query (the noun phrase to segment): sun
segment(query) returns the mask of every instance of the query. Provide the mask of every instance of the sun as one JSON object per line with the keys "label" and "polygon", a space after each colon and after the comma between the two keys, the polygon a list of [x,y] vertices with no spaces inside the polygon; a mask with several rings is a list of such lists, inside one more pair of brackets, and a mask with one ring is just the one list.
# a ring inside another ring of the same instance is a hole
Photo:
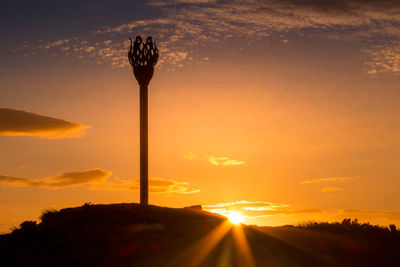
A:
{"label": "sun", "polygon": [[227,215],[226,215],[231,223],[235,224],[239,224],[243,222],[244,218],[243,214],[242,214],[238,212],[233,211],[231,212]]}

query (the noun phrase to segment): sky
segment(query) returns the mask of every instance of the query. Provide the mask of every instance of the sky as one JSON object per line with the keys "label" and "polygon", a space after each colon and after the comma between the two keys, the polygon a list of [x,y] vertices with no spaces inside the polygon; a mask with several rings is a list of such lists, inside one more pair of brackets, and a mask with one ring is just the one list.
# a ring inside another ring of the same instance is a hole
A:
{"label": "sky", "polygon": [[243,214],[245,223],[272,226],[315,221],[340,221],[348,217],[381,225],[400,224],[400,140],[400,4],[394,0],[303,0],[233,1],[203,0],[130,1],[126,0],[35,1],[19,0],[1,4],[0,13],[0,232],[6,232],[25,220],[38,220],[43,211],[94,203],[139,202],[139,88],[128,61],[129,37],[152,36],[160,51],[160,58],[149,86],[149,154],[150,204],[171,207],[203,205],[203,209],[224,214],[235,211]]}

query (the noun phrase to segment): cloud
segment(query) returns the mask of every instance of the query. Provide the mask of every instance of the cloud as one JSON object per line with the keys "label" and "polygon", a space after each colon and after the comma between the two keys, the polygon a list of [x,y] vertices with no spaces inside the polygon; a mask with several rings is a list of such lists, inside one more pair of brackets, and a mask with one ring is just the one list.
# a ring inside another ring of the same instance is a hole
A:
{"label": "cloud", "polygon": [[[378,12],[390,8],[396,8],[398,1],[396,0],[337,0],[327,0],[323,1],[315,0],[282,0],[278,3],[283,7],[288,7],[294,9],[305,9],[313,11],[320,13],[331,14],[337,15],[346,14],[354,15],[358,13],[364,13],[370,10],[374,10]],[[277,1],[270,1],[273,2]]]}
{"label": "cloud", "polygon": [[231,159],[229,157],[225,156],[217,156],[211,155],[201,156],[201,157],[192,152],[188,152],[188,153],[183,155],[183,158],[187,160],[196,160],[194,159],[206,160],[213,165],[227,166],[241,165],[246,163],[244,161]]}
{"label": "cloud", "polygon": [[[178,181],[169,179],[159,178],[149,178],[149,192],[154,193],[173,193],[188,194],[200,192],[200,190],[195,188],[190,187],[188,182]],[[128,180],[114,179],[107,182],[108,183],[98,184],[93,185],[88,189],[93,190],[112,190],[135,191],[140,191],[140,181],[136,179]]]}
{"label": "cloud", "polygon": [[[325,178],[315,178],[307,180],[300,182],[303,184],[310,184],[329,183],[340,183],[353,181],[359,177],[327,177]],[[328,186],[321,189],[322,192],[328,192],[339,191],[343,190],[343,188],[334,186]]]}
{"label": "cloud", "polygon": [[374,210],[353,209],[333,208],[326,209],[316,208],[293,208],[288,204],[277,203],[261,201],[234,201],[236,202],[214,204],[212,205],[204,205],[202,209],[212,212],[218,213],[224,215],[228,215],[234,212],[238,212],[242,213],[246,223],[252,224],[281,225],[290,223],[291,224],[297,224],[306,221],[320,221],[339,222],[346,218],[357,218],[362,222],[366,222],[368,221],[375,224],[381,224],[400,223],[400,212],[396,211]]}
{"label": "cloud", "polygon": [[284,216],[299,214],[303,214],[318,213],[322,212],[322,209],[291,209],[289,204],[276,203],[260,201],[235,201],[237,202],[226,203],[222,203],[211,205],[204,205],[203,208],[208,211],[218,213],[224,215],[229,215],[232,211],[239,212],[245,217],[252,219],[262,217],[267,217],[273,215],[286,215]]}
{"label": "cloud", "polygon": [[160,2],[153,2],[153,5],[158,5],[155,3],[158,3],[162,5],[168,5],[172,3],[182,3],[197,4],[210,3],[214,3],[218,0],[172,0],[172,1],[168,3],[168,1],[164,2],[164,4],[163,4]]}
{"label": "cloud", "polygon": [[364,46],[360,53],[365,59],[365,71],[371,74],[383,72],[391,72],[400,74],[398,53],[399,46],[400,30],[398,26],[400,22],[400,6],[397,0],[323,0],[274,0],[268,1],[246,0],[219,1],[207,0],[170,0],[168,1],[151,1],[147,3],[161,15],[157,17],[122,22],[114,26],[103,26],[93,30],[87,37],[78,36],[45,42],[38,47],[43,50],[57,49],[68,58],[85,60],[89,57],[99,63],[109,62],[112,66],[125,68],[129,66],[126,56],[128,41],[124,43],[120,40],[126,40],[126,36],[151,32],[162,54],[158,66],[167,70],[172,70],[192,62],[204,62],[204,56],[200,56],[196,49],[206,46],[226,46],[227,42],[235,41],[236,45],[247,45],[256,40],[268,38],[279,38],[286,43],[285,34],[294,33],[302,38],[316,36],[350,41],[355,40]]}
{"label": "cloud", "polygon": [[204,207],[208,209],[219,208],[234,208],[245,209],[249,210],[252,208],[256,209],[269,210],[275,209],[278,208],[287,207],[290,205],[284,204],[276,203],[260,201],[246,201],[242,200],[244,201],[229,202],[225,203],[221,203],[210,205],[205,205]]}
{"label": "cloud", "polygon": [[323,192],[329,192],[336,191],[340,191],[343,189],[339,187],[328,186],[330,187],[326,187],[320,190]]}
{"label": "cloud", "polygon": [[309,214],[320,213],[324,211],[321,209],[282,209],[280,210],[273,210],[265,212],[262,214],[251,216],[249,216],[254,218],[265,217],[269,217],[273,215],[287,216],[292,215]]}
{"label": "cloud", "polygon": [[59,138],[69,138],[80,137],[85,133],[84,130],[90,127],[81,124],[64,120],[33,113],[21,110],[5,108],[0,108],[0,136],[35,136],[52,139]]}
{"label": "cloud", "polygon": [[193,153],[193,152],[189,152],[187,153],[182,157],[185,159],[190,160],[194,160],[196,158],[196,154]]}
{"label": "cloud", "polygon": [[32,179],[17,177],[12,176],[0,175],[0,184],[3,184],[15,187],[25,187],[29,186],[34,187],[38,187],[52,189],[56,189],[77,186],[88,184],[94,184],[105,183],[107,178],[111,175],[111,172],[107,172],[103,170],[96,168],[98,169],[91,169],[82,171],[63,173],[59,174],[61,175],[46,177],[44,178]]}
{"label": "cloud", "polygon": [[246,162],[238,160],[230,159],[230,158],[225,156],[219,157],[211,155],[209,156],[208,157],[208,161],[212,164],[218,166],[218,165],[227,166],[241,165],[245,163]]}
{"label": "cloud", "polygon": [[333,208],[328,209],[314,208],[293,208],[288,204],[276,203],[261,201],[235,201],[237,202],[215,204],[211,205],[204,205],[203,209],[208,211],[217,213],[228,216],[233,212],[238,212],[242,214],[245,219],[245,222],[251,224],[271,225],[296,224],[307,221],[320,221],[339,222],[346,218],[357,218],[362,222],[369,222],[381,224],[400,223],[400,212],[395,211],[351,209]]}
{"label": "cloud", "polygon": [[300,183],[305,184],[321,183],[328,182],[345,182],[349,181],[354,180],[354,178],[344,177],[329,177],[325,178],[315,178],[303,181]]}
{"label": "cloud", "polygon": [[375,75],[379,73],[386,72],[392,72],[400,75],[400,41],[394,41],[390,46],[380,45],[375,45],[361,51],[364,55],[366,59],[366,66],[365,70],[369,74]]}
{"label": "cloud", "polygon": [[[96,168],[82,171],[62,173],[60,175],[34,179],[30,179],[12,176],[0,175],[0,184],[16,187],[37,187],[51,189],[57,189],[80,186],[85,185],[89,185],[89,190],[112,190],[135,191],[139,191],[140,187],[140,182],[136,179],[126,180],[118,178],[110,178],[112,172]],[[200,190],[190,186],[188,182],[174,180],[161,178],[149,178],[149,191],[152,193],[175,193],[186,194],[199,192]]]}
{"label": "cloud", "polygon": [[64,39],[58,40],[51,42],[50,42],[43,46],[41,47],[47,49],[63,45],[68,43],[72,40],[77,38],[72,38],[70,39]]}

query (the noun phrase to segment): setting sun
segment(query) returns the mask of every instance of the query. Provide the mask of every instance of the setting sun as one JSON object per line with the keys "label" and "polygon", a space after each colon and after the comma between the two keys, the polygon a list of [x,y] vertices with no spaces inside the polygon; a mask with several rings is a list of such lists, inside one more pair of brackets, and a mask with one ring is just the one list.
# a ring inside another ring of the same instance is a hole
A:
{"label": "setting sun", "polygon": [[235,224],[239,224],[243,222],[244,218],[243,214],[242,214],[238,212],[231,212],[227,215],[226,215],[231,223]]}

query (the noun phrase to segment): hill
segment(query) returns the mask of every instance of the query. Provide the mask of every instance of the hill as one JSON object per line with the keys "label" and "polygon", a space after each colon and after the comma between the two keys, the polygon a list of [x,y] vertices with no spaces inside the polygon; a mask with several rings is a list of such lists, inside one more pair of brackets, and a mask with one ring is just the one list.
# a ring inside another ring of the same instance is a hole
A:
{"label": "hill", "polygon": [[390,229],[366,224],[360,224],[356,221],[345,220],[341,223],[312,223],[296,226],[268,227],[246,226],[233,226],[222,216],[192,208],[177,209],[152,206],[144,207],[137,204],[124,204],[94,205],[86,204],[80,207],[45,212],[42,216],[42,223],[26,222],[9,234],[0,235],[0,266],[179,266],[396,266],[400,266],[400,233],[394,227]]}

